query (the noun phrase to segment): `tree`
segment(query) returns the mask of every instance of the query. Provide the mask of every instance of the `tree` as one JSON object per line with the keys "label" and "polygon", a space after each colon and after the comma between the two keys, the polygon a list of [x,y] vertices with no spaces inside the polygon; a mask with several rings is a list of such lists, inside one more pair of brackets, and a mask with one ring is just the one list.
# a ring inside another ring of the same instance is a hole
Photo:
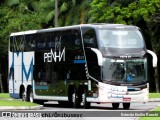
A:
{"label": "tree", "polygon": [[6,7],[1,7],[0,5],[0,19],[1,17],[0,22],[1,26],[0,27],[1,34],[0,35],[0,72],[1,76],[0,81],[1,79],[0,83],[1,87],[0,85],[0,91],[3,92],[8,92],[8,88],[7,77],[8,76],[7,73],[8,73],[7,70],[7,49],[8,51],[7,47],[8,42],[7,37],[8,39],[9,33],[6,31],[4,30],[7,28],[5,28],[9,22],[10,18],[11,16],[12,18],[13,13],[14,12],[10,9]]}
{"label": "tree", "polygon": [[69,10],[66,14],[65,21],[64,25],[70,25],[81,24],[88,23],[89,14],[88,14],[90,7],[90,0],[86,0],[78,1],[78,0],[74,3],[76,4],[70,5],[70,9]]}
{"label": "tree", "polygon": [[[87,23],[88,21],[88,15],[90,0],[81,0],[83,1],[75,0],[58,0],[58,26],[75,25],[73,24]],[[36,12],[42,14],[40,15],[42,18],[44,22],[45,20],[45,24],[47,24],[47,27],[54,26],[55,8],[55,0],[39,0],[34,2],[33,1],[32,5]]]}
{"label": "tree", "polygon": [[[21,3],[13,4],[8,7],[7,6],[8,4],[4,3],[6,4],[1,5],[0,8],[0,25],[1,23],[0,30],[1,31],[0,38],[0,55],[1,53],[0,59],[1,65],[0,63],[1,80],[0,85],[1,83],[2,92],[8,92],[8,87],[7,78],[8,74],[7,69],[8,59],[7,55],[8,45],[8,40],[9,36],[12,32],[25,31],[25,30],[38,29],[42,28],[41,24],[42,22],[40,18],[39,19],[39,14],[35,13],[29,9],[29,8],[28,4],[24,3],[27,6],[23,7],[21,5],[19,5],[23,3]],[[2,87],[3,85],[3,89]]]}
{"label": "tree", "polygon": [[55,10],[54,23],[55,27],[58,27],[58,0],[55,0]]}
{"label": "tree", "polygon": [[[55,13],[55,0],[39,0],[34,2],[33,1],[32,5],[36,12],[39,13],[40,13],[41,18],[45,21],[46,24],[50,24],[51,26],[55,26],[54,23],[55,25],[54,21]],[[58,12],[59,16],[58,14],[58,21],[59,25],[57,26],[62,26],[64,20],[63,17],[60,17],[69,9],[69,5],[75,2],[75,0],[71,0],[73,1],[71,2],[68,0],[58,0],[58,10],[59,8]]]}

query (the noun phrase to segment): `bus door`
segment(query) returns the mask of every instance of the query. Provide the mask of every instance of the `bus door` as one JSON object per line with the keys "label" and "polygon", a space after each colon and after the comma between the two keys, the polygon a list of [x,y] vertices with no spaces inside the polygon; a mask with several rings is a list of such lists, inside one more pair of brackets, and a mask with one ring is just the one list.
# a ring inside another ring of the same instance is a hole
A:
{"label": "bus door", "polygon": [[93,48],[97,49],[98,46],[97,43],[96,33],[95,33],[94,29],[90,28],[82,28],[83,38],[84,47],[86,58],[86,63],[87,61],[86,68],[87,66],[87,71],[86,71],[88,79],[89,79],[88,84],[88,90],[91,90],[89,91],[93,90],[95,92],[97,89],[96,85],[97,83],[96,81],[100,80],[100,66],[98,64],[97,54],[91,49]]}
{"label": "bus door", "polygon": [[84,28],[82,29],[83,35],[83,39],[84,47],[86,58],[88,70],[89,75],[90,75],[95,78],[98,79],[100,79],[100,68],[98,64],[98,61],[96,53],[93,50],[92,52],[92,48],[96,48],[98,47],[97,42],[96,34],[94,30],[90,28]]}

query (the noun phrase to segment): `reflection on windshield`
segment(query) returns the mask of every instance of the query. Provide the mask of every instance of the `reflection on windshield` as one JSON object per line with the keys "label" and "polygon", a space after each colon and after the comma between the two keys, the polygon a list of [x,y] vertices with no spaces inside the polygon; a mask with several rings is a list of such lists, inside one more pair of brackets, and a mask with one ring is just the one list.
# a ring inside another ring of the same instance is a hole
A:
{"label": "reflection on windshield", "polygon": [[104,57],[102,74],[103,78],[101,79],[105,80],[117,82],[140,82],[146,80],[147,80],[147,76],[146,71],[147,71],[146,64],[146,59],[127,60],[118,60],[105,58]]}
{"label": "reflection on windshield", "polygon": [[143,48],[144,46],[143,38],[139,30],[135,29],[99,29],[99,38],[101,47],[105,47],[118,48]]}

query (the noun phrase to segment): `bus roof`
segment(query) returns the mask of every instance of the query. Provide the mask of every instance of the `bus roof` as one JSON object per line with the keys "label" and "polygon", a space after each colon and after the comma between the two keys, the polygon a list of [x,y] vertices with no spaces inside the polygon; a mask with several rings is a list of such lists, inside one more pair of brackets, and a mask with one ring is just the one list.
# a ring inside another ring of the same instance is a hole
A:
{"label": "bus roof", "polygon": [[10,37],[11,36],[24,35],[29,34],[40,33],[44,32],[48,32],[62,30],[62,29],[65,30],[75,28],[86,27],[101,28],[138,28],[138,27],[131,25],[117,24],[100,23],[96,23],[92,24],[82,24],[70,26],[59,27],[53,28],[42,29],[36,30],[32,30],[19,32],[11,33]]}

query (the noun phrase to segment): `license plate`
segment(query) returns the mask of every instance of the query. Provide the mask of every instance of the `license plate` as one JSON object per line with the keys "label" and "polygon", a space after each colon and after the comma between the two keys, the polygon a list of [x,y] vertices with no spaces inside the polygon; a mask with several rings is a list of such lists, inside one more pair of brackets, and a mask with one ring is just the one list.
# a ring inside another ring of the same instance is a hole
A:
{"label": "license plate", "polygon": [[131,98],[123,98],[123,101],[131,101]]}

